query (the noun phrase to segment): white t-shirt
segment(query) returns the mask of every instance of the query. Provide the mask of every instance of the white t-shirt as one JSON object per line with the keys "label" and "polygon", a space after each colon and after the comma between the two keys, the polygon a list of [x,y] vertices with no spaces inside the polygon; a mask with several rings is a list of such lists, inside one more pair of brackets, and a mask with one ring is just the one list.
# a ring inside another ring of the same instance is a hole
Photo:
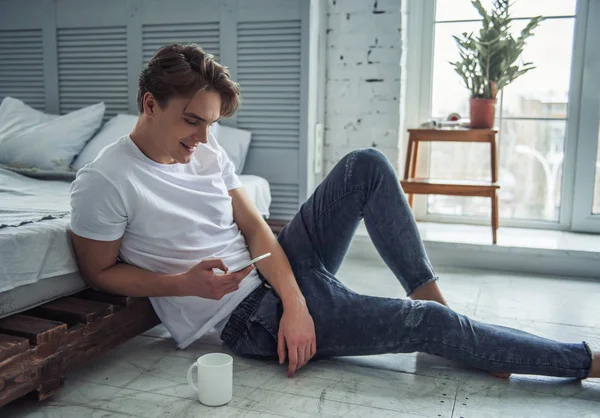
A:
{"label": "white t-shirt", "polygon": [[[123,237],[119,257],[124,262],[152,272],[167,274],[183,273],[206,258],[222,258],[228,266],[238,265],[251,259],[245,240],[233,218],[232,201],[228,191],[242,186],[233,165],[211,134],[207,144],[199,144],[191,162],[187,164],[161,164],[149,159],[127,135],[104,149],[94,161],[81,169],[71,187],[71,228],[75,234],[93,240],[112,241]],[[261,283],[258,274],[254,271],[240,283],[240,289],[227,295],[218,301],[195,297],[151,297],[151,302],[158,316],[182,349],[214,327],[223,327],[234,308]]]}

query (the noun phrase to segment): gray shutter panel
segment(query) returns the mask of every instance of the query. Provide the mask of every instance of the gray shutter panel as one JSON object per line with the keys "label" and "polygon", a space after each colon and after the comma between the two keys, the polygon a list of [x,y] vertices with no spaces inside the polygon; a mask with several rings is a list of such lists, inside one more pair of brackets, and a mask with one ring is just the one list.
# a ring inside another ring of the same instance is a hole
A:
{"label": "gray shutter panel", "polygon": [[39,110],[45,110],[45,97],[42,29],[25,29],[21,30],[0,30],[0,77],[0,96],[9,96],[14,97]]}
{"label": "gray shutter panel", "polygon": [[[241,84],[242,102],[237,118],[237,126],[252,132],[251,150],[249,154],[250,170],[258,165],[264,166],[257,174],[267,177],[270,183],[272,196],[271,215],[273,219],[291,219],[299,208],[298,160],[300,144],[300,114],[301,50],[301,19],[284,20],[237,22],[237,80]],[[290,179],[290,172],[294,173],[295,179]]]}
{"label": "gray shutter panel", "polygon": [[85,106],[103,101],[106,105],[105,120],[119,113],[128,113],[128,80],[127,57],[127,32],[125,26],[110,27],[58,28],[57,35],[59,90],[59,106],[61,115],[81,108]]}
{"label": "gray shutter panel", "polygon": [[143,57],[144,64],[148,62],[155,52],[161,47],[167,44],[176,43],[195,43],[202,47],[205,51],[214,55],[218,61],[220,52],[219,39],[219,22],[207,22],[205,23],[183,23],[161,24],[143,24],[142,29]]}
{"label": "gray shutter panel", "polygon": [[270,186],[272,197],[272,201],[270,209],[272,219],[281,220],[289,220],[298,212],[299,204],[299,184],[293,184],[274,182],[270,182]]}

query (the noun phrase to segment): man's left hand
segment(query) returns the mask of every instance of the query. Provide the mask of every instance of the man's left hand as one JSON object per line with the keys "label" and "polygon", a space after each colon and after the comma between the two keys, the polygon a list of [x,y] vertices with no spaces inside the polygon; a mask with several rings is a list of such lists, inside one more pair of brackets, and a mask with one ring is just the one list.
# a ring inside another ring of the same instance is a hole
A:
{"label": "man's left hand", "polygon": [[316,353],[316,339],[314,323],[312,318],[305,303],[299,302],[289,306],[284,306],[284,311],[280,323],[278,338],[278,352],[280,364],[284,363],[286,359],[286,346],[289,363],[288,372],[288,377],[293,377],[297,370],[304,366]]}

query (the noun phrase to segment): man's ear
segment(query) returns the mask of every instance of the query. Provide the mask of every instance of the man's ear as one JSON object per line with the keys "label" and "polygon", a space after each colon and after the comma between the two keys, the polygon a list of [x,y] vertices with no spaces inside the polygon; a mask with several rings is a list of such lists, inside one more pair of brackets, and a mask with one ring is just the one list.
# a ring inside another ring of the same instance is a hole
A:
{"label": "man's ear", "polygon": [[145,115],[151,118],[155,116],[158,110],[158,103],[154,97],[150,92],[146,92],[144,95],[143,102],[143,110]]}

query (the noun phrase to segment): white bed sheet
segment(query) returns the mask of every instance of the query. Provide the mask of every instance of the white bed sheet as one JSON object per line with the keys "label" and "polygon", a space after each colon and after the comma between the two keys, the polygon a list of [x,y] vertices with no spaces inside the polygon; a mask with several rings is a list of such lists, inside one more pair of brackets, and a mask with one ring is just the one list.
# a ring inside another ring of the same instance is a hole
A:
{"label": "white bed sheet", "polygon": [[[45,279],[77,272],[77,266],[67,233],[70,220],[69,216],[59,219],[47,220],[15,227],[11,227],[0,229],[0,292],[4,292],[18,287],[32,284]],[[268,217],[271,200],[270,188],[268,182],[263,178],[251,175],[240,176],[245,188],[263,216]],[[69,182],[64,182],[64,186],[67,191],[70,186]]]}
{"label": "white bed sheet", "polygon": [[239,175],[245,189],[256,205],[260,213],[266,218],[268,218],[270,214],[269,210],[272,198],[268,181],[261,177],[253,175]]}

